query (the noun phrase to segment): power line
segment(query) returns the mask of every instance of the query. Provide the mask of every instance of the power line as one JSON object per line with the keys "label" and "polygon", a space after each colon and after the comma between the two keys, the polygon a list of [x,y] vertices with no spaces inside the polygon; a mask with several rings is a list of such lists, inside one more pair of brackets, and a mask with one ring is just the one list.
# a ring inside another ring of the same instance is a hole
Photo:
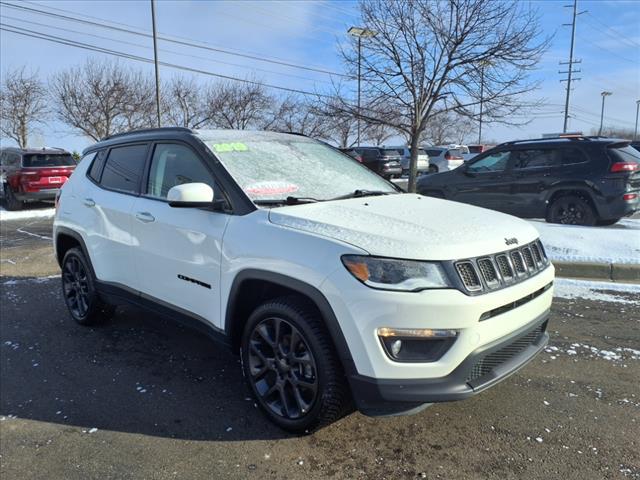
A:
{"label": "power line", "polygon": [[[248,69],[254,71],[262,72],[315,82],[322,83],[331,84],[330,81],[314,79],[293,74],[258,68],[240,64],[232,63],[201,56],[165,49],[163,48],[158,50],[165,53],[178,55],[214,63]],[[80,31],[76,29],[68,29],[63,27],[50,25],[23,19],[11,16],[0,14],[0,18],[3,18],[24,23],[66,32],[87,36],[94,38],[120,43],[126,45],[147,49],[153,48],[147,45],[143,45],[136,43],[104,36]]]}
{"label": "power line", "polygon": [[[592,14],[587,12],[588,17],[596,21],[601,25],[605,27],[604,31],[598,27],[598,31],[601,31],[617,41],[622,41],[622,42],[634,47],[640,47],[640,43],[635,41],[630,38],[627,38],[626,34],[621,33],[612,27],[603,22]],[[587,22],[589,25],[590,23],[588,20]],[[612,32],[614,33],[609,33],[608,31]]]}
{"label": "power line", "polygon": [[[19,27],[5,24],[0,22],[0,30],[56,43],[124,58],[145,63],[153,63],[152,59],[105,48],[56,36],[33,31]],[[273,89],[310,96],[321,97],[330,97],[327,95],[275,85],[239,78],[227,75],[219,74],[208,71],[166,62],[159,62],[159,65],[180,70],[192,72],[238,82],[262,86]]]}
{"label": "power line", "polygon": [[[331,75],[347,78],[351,78],[347,75],[329,70],[320,68],[297,64],[288,61],[265,58],[265,56],[254,55],[245,53],[235,52],[225,49],[213,46],[205,42],[195,43],[191,40],[179,40],[170,38],[165,36],[158,36],[158,39],[167,42],[220,53],[242,57],[263,62],[276,64],[292,68],[296,68]],[[61,19],[122,32],[147,38],[153,38],[151,34],[110,25],[103,23],[91,21],[28,7],[0,1],[0,4],[9,7]]]}
{"label": "power line", "polygon": [[587,38],[577,35],[580,39],[597,48],[608,53],[617,57],[620,59],[638,65],[638,60],[633,60],[625,57],[621,55],[615,51],[608,48],[602,46],[594,42]]}

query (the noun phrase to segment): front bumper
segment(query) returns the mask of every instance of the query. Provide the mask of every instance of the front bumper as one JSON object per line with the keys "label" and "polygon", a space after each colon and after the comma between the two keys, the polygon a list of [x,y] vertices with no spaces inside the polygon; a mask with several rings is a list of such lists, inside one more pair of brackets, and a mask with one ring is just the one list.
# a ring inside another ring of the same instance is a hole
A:
{"label": "front bumper", "polygon": [[445,377],[430,379],[410,379],[406,380],[386,379],[378,379],[356,374],[350,376],[349,380],[356,404],[359,410],[366,415],[376,416],[395,415],[415,411],[425,404],[461,400],[479,393],[503,380],[531,361],[547,344],[549,336],[546,331],[549,314],[548,310],[527,325],[492,343],[479,348],[472,353],[451,373]]}

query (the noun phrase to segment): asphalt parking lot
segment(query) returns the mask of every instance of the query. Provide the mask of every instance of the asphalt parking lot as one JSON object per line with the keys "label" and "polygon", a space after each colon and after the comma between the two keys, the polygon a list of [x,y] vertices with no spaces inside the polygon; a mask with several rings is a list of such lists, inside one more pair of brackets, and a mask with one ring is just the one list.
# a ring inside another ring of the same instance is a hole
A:
{"label": "asphalt parking lot", "polygon": [[0,293],[0,471],[3,479],[70,479],[355,478],[388,479],[421,478],[473,479],[546,478],[579,479],[640,478],[640,305],[632,295],[618,292],[605,298],[616,301],[556,298],[552,313],[550,347],[525,368],[485,393],[463,402],[436,405],[415,416],[373,419],[355,413],[312,435],[298,438],[281,432],[259,413],[243,383],[238,359],[207,340],[160,317],[132,308],[120,308],[114,320],[99,328],[78,327],[71,321],[61,298],[58,271],[50,246],[51,218],[0,222],[2,239]]}

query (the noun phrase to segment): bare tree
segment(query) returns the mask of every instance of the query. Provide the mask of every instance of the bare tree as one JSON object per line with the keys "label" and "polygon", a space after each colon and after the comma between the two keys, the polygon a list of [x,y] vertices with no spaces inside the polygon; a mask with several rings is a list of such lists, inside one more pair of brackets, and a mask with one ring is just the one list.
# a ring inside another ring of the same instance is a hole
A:
{"label": "bare tree", "polygon": [[47,106],[47,90],[36,72],[26,73],[24,66],[15,70],[7,71],[0,90],[0,133],[16,141],[21,149],[27,147],[30,133],[34,132],[35,124],[44,124],[49,114]]}
{"label": "bare tree", "polygon": [[153,85],[149,78],[140,72],[124,68],[116,62],[106,62],[91,60],[83,65],[66,70],[55,75],[51,81],[51,90],[54,98],[56,115],[61,121],[96,141],[106,136],[134,129],[155,126]]}
{"label": "bare tree", "polygon": [[212,124],[218,127],[244,130],[250,128],[257,128],[263,126],[273,104],[274,100],[267,92],[265,87],[257,81],[252,80],[251,83],[243,83],[228,81],[216,83],[210,86],[206,93],[205,108],[206,113]]}
{"label": "bare tree", "polygon": [[471,118],[451,112],[447,112],[430,118],[421,137],[421,141],[435,145],[460,144],[464,143],[476,129],[477,125]]}
{"label": "bare tree", "polygon": [[170,126],[178,126],[190,128],[198,128],[204,125],[209,121],[209,117],[206,112],[204,94],[193,78],[181,77],[174,77],[174,78],[162,87],[162,105],[164,124]]}
{"label": "bare tree", "polygon": [[332,120],[324,112],[319,104],[308,98],[291,94],[283,98],[278,102],[273,102],[275,103],[271,116],[262,127],[266,129],[278,131],[300,133],[314,138],[323,139],[330,139],[331,133]]}
{"label": "bare tree", "polygon": [[[359,5],[363,26],[376,33],[373,37],[362,39],[361,72],[363,95],[368,106],[359,111],[351,104],[343,103],[341,108],[369,122],[390,125],[406,135],[412,148],[409,191],[415,191],[416,167],[419,140],[431,118],[452,111],[475,118],[482,97],[484,122],[512,122],[512,114],[524,107],[520,96],[537,86],[527,80],[529,71],[533,69],[548,46],[548,39],[540,39],[539,15],[526,4],[512,0],[395,0],[361,0]],[[351,75],[355,78],[359,66],[355,39],[352,48],[342,52]],[[390,104],[398,112],[390,122],[385,112]]]}

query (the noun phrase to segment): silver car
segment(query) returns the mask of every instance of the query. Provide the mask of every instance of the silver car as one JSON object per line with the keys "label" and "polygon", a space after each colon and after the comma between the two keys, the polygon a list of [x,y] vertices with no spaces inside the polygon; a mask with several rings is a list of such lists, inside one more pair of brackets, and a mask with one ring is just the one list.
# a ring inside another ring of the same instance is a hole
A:
{"label": "silver car", "polygon": [[[381,149],[384,151],[395,151],[401,156],[400,162],[402,166],[403,176],[408,175],[409,171],[411,155],[411,149],[407,146],[398,146],[386,147],[386,146]],[[423,147],[418,149],[417,167],[418,175],[429,172],[429,156]]]}

